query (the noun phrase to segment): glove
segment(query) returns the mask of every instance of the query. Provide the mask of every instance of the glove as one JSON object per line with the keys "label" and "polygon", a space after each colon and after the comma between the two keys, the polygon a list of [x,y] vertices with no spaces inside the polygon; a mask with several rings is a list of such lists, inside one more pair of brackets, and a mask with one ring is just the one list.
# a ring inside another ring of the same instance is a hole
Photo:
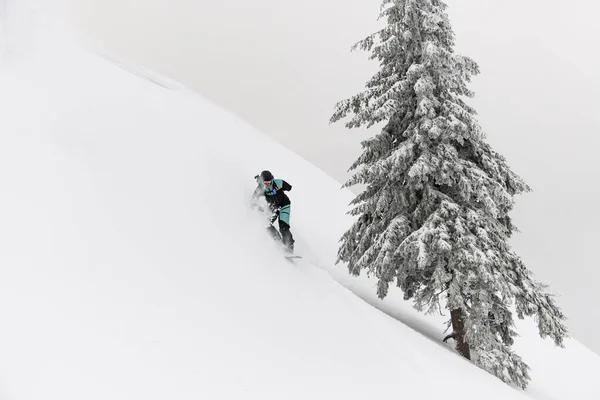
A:
{"label": "glove", "polygon": [[271,217],[270,222],[272,223],[276,221],[279,216],[280,211],[278,208],[277,211],[276,209]]}

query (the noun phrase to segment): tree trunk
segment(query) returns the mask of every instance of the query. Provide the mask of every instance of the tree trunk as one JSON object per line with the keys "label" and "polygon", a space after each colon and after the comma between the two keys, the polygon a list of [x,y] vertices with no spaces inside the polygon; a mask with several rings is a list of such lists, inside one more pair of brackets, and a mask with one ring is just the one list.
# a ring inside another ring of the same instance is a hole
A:
{"label": "tree trunk", "polygon": [[454,338],[457,343],[456,348],[459,353],[464,357],[470,361],[470,351],[469,344],[466,342],[464,337],[465,333],[464,318],[464,314],[461,308],[451,311],[451,320],[453,331]]}

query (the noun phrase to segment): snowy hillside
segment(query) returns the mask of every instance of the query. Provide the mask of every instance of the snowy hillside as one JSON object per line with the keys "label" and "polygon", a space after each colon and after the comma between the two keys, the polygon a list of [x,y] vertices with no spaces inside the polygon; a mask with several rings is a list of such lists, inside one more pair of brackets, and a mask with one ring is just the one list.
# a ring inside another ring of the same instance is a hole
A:
{"label": "snowy hillside", "polygon": [[[427,399],[600,399],[600,358],[570,339],[564,351],[537,337],[531,320],[523,323],[519,351],[532,368],[532,386],[525,392],[511,388],[460,358],[448,345],[440,344],[443,317],[427,317],[414,313],[395,290],[383,303],[375,299],[372,281],[350,278],[342,266],[334,266],[338,238],[351,222],[345,214],[352,194],[312,165],[194,93],[139,68],[131,70],[74,48],[48,49],[31,53],[3,61],[0,71],[0,267],[0,396],[4,399],[316,399],[406,396]],[[285,261],[264,233],[264,221],[247,206],[255,174],[266,168],[293,184],[291,221],[298,253],[305,258],[296,264]]]}

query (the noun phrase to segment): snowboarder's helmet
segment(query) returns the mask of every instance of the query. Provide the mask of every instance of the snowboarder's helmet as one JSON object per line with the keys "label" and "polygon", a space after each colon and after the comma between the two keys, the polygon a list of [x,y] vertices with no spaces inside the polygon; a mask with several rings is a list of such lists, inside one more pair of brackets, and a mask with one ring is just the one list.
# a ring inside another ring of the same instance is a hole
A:
{"label": "snowboarder's helmet", "polygon": [[272,181],[274,178],[271,172],[267,170],[261,172],[260,176],[263,182],[267,181]]}

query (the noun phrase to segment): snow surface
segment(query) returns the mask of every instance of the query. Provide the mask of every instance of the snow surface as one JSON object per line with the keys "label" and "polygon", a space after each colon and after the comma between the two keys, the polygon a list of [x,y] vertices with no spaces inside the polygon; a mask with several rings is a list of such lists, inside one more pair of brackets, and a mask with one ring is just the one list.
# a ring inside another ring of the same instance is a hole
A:
{"label": "snow surface", "polygon": [[[532,320],[520,324],[519,352],[532,368],[532,383],[526,392],[510,387],[459,357],[449,344],[441,344],[443,323],[449,316],[424,316],[416,313],[395,289],[385,301],[376,300],[374,280],[350,278],[343,265],[334,266],[338,239],[352,221],[345,213],[353,195],[317,168],[214,104],[166,79],[136,66],[115,65],[106,59],[69,46],[59,48],[45,45],[42,51],[32,51],[4,61],[0,68],[0,319],[0,399],[308,399],[402,397],[425,399],[600,399],[600,358],[572,339],[564,350],[538,338]],[[292,228],[302,260],[294,264],[284,260],[264,232],[264,220],[247,206],[254,187],[253,175],[266,168],[292,184]]]}

